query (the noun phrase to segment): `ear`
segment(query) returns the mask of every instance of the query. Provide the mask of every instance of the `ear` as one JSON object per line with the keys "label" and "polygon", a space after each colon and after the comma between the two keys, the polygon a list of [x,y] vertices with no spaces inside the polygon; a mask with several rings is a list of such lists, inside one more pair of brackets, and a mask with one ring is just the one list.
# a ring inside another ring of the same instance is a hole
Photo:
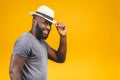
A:
{"label": "ear", "polygon": [[36,19],[32,19],[32,23],[35,27],[37,24],[37,20]]}

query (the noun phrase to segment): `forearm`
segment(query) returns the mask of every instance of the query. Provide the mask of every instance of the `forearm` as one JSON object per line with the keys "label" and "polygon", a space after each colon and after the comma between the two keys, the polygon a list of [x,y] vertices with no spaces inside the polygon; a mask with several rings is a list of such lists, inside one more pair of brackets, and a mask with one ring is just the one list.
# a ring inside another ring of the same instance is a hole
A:
{"label": "forearm", "polygon": [[10,80],[21,80],[21,76],[20,72],[16,72],[10,71]]}
{"label": "forearm", "polygon": [[65,36],[60,36],[60,42],[59,47],[57,53],[58,58],[60,62],[64,62],[66,57],[67,45],[67,40],[66,42],[67,37]]}

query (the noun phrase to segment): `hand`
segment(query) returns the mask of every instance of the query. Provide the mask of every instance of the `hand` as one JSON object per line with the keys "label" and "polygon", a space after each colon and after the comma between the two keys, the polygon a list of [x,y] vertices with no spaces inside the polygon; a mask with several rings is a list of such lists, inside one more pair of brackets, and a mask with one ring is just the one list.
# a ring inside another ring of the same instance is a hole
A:
{"label": "hand", "polygon": [[65,37],[66,35],[66,31],[67,33],[66,26],[62,23],[58,22],[54,24],[56,27],[61,37]]}

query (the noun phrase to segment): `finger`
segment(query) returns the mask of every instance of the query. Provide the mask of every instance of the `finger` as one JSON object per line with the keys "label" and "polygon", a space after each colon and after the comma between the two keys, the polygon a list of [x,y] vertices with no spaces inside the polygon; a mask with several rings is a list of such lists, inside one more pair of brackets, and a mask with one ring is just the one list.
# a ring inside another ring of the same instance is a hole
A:
{"label": "finger", "polygon": [[64,27],[65,25],[64,24],[59,22],[58,24],[57,22],[57,26],[60,27]]}
{"label": "finger", "polygon": [[59,29],[64,30],[65,29],[65,25],[63,23],[59,22],[58,22],[54,24],[58,30]]}
{"label": "finger", "polygon": [[53,20],[53,21],[54,26],[57,22],[56,20]]}
{"label": "finger", "polygon": [[65,28],[65,25],[64,24],[60,24],[60,26],[59,27],[63,29]]}
{"label": "finger", "polygon": [[61,25],[60,21],[58,24],[58,27],[62,26]]}
{"label": "finger", "polygon": [[64,26],[62,26],[57,28],[60,30],[65,30],[67,28]]}
{"label": "finger", "polygon": [[57,22],[53,25],[58,26],[60,22]]}

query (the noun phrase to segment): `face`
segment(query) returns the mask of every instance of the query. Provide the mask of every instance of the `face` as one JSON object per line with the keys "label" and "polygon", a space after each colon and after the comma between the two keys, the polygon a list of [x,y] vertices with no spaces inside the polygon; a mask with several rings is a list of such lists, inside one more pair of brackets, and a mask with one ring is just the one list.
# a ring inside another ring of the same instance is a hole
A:
{"label": "face", "polygon": [[36,29],[36,37],[39,39],[47,39],[47,38],[49,34],[51,29],[51,25],[52,23],[40,17],[38,21],[37,20]]}

